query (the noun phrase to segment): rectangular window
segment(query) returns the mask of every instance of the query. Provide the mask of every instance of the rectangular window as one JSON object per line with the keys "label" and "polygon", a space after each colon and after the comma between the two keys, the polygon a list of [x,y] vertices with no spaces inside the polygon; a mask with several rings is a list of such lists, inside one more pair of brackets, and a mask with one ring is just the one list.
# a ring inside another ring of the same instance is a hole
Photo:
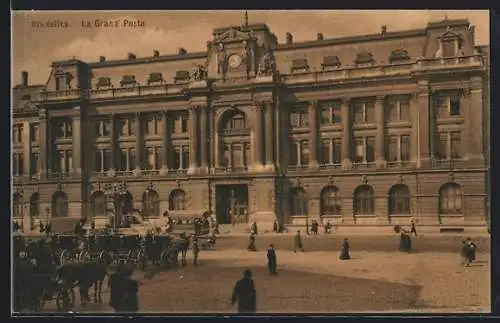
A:
{"label": "rectangular window", "polygon": [[321,164],[325,165],[330,163],[330,148],[331,140],[329,139],[323,139],[321,140],[320,155],[320,164]]}
{"label": "rectangular window", "polygon": [[462,157],[461,137],[461,132],[452,132],[451,135],[450,153],[452,159],[458,159]]}
{"label": "rectangular window", "polygon": [[399,139],[398,136],[391,136],[389,137],[388,154],[388,161],[390,162],[394,162],[398,161],[398,143]]}
{"label": "rectangular window", "polygon": [[437,115],[439,117],[445,117],[449,116],[449,99],[450,98],[441,96],[436,99]]}
{"label": "rectangular window", "polygon": [[135,148],[129,148],[128,151],[128,170],[131,171],[135,170],[138,165],[136,163],[136,155],[137,153]]}
{"label": "rectangular window", "polygon": [[153,115],[151,115],[147,117],[146,128],[146,133],[149,135],[155,135],[159,134],[161,120],[159,116]]}
{"label": "rectangular window", "polygon": [[39,169],[39,153],[37,152],[33,152],[31,153],[30,168],[30,174],[37,174]]}
{"label": "rectangular window", "polygon": [[297,166],[298,164],[298,151],[297,142],[293,141],[290,141],[289,144],[289,165],[292,166]]}
{"label": "rectangular window", "polygon": [[100,150],[96,150],[95,152],[94,150],[94,164],[93,171],[96,172],[100,172],[102,170],[101,165],[101,152]]}
{"label": "rectangular window", "polygon": [[66,167],[66,162],[65,155],[64,151],[57,151],[59,159],[58,160],[57,171],[60,172],[65,172],[66,170],[65,165]]}
{"label": "rectangular window", "polygon": [[189,157],[190,159],[189,152],[189,147],[187,146],[182,146],[182,168],[184,169],[188,169],[189,167]]}
{"label": "rectangular window", "polygon": [[353,107],[354,115],[354,123],[357,124],[361,124],[365,122],[364,113],[364,104],[360,102],[356,102]]}
{"label": "rectangular window", "polygon": [[110,136],[111,132],[111,122],[113,122],[109,119],[105,120],[103,120],[103,136],[107,137]]}
{"label": "rectangular window", "polygon": [[366,137],[366,162],[368,162],[370,163],[375,161],[375,137]]}
{"label": "rectangular window", "polygon": [[39,140],[39,125],[38,123],[34,123],[30,125],[30,141],[33,142],[38,142]]}
{"label": "rectangular window", "polygon": [[294,128],[305,128],[309,126],[308,113],[307,109],[298,109],[290,112],[289,119],[290,117],[290,126]]}
{"label": "rectangular window", "polygon": [[97,120],[93,122],[94,127],[94,136],[98,138],[103,136],[102,128],[102,124],[100,120]]}
{"label": "rectangular window", "polygon": [[16,153],[18,154],[13,154],[13,171],[14,175],[23,175],[24,173],[24,161],[23,154],[21,153]]}
{"label": "rectangular window", "polygon": [[120,171],[124,171],[128,170],[127,167],[127,165],[128,153],[126,148],[122,148],[121,150],[120,148],[120,157],[118,162]]}
{"label": "rectangular window", "polygon": [[300,142],[301,156],[300,164],[303,166],[304,166],[308,165],[309,161],[309,153],[310,155],[308,141],[306,140],[304,140]]}
{"label": "rectangular window", "polygon": [[136,128],[136,119],[140,117],[137,116],[132,116],[128,118],[128,129],[127,129],[129,137],[130,136],[135,136],[136,134],[137,129]]}
{"label": "rectangular window", "polygon": [[339,138],[335,138],[333,141],[333,163],[336,164],[340,164],[342,160],[341,149],[342,151],[342,140]]}
{"label": "rectangular window", "polygon": [[244,145],[245,149],[244,150],[244,166],[247,167],[250,163],[251,165],[251,145],[249,143],[245,142]]}
{"label": "rectangular window", "polygon": [[72,152],[73,151],[69,150],[65,152],[65,172],[67,173],[72,172],[73,166],[73,157]]}
{"label": "rectangular window", "polygon": [[130,123],[128,119],[122,119],[119,121],[120,131],[120,135],[123,136],[127,136],[129,135],[129,131]]}
{"label": "rectangular window", "polygon": [[103,163],[102,170],[105,171],[109,171],[111,168],[111,150],[109,149],[104,149],[103,152]]}
{"label": "rectangular window", "polygon": [[388,103],[387,108],[387,116],[389,121],[397,121],[399,120],[398,101],[394,100],[390,100]]}
{"label": "rectangular window", "polygon": [[147,170],[151,170],[154,169],[154,161],[155,157],[154,152],[154,148],[150,148],[152,147],[146,149],[146,165],[145,165]]}
{"label": "rectangular window", "polygon": [[72,137],[72,120],[66,120],[65,123],[65,133],[64,137],[67,138]]}
{"label": "rectangular window", "polygon": [[224,148],[224,152],[222,158],[222,165],[225,167],[230,167],[231,165],[231,146],[230,144],[226,144]]}
{"label": "rectangular window", "polygon": [[410,103],[408,99],[404,99],[399,102],[399,114],[400,112],[399,120],[404,121],[409,121],[410,119]]}
{"label": "rectangular window", "polygon": [[186,133],[188,132],[189,122],[189,116],[185,115],[183,115],[180,120],[181,122],[180,128],[181,132],[182,133]]}
{"label": "rectangular window", "polygon": [[410,159],[410,136],[408,135],[402,135],[401,138],[401,157],[400,155],[401,161],[409,161]]}
{"label": "rectangular window", "polygon": [[157,170],[162,168],[162,153],[161,155],[162,149],[160,147],[156,147],[155,150],[155,165],[154,165]]}
{"label": "rectangular window", "polygon": [[455,40],[453,39],[449,40],[443,40],[442,43],[442,53],[443,57],[454,57],[456,53],[455,52]]}
{"label": "rectangular window", "polygon": [[239,144],[233,144],[232,149],[232,166],[235,167],[240,167],[241,165],[241,145]]}
{"label": "rectangular window", "polygon": [[459,116],[461,115],[460,102],[460,98],[457,96],[451,96],[450,99],[450,116]]}
{"label": "rectangular window", "polygon": [[12,157],[12,161],[13,175],[18,175],[19,173],[19,167],[18,156],[17,154],[13,154]]}
{"label": "rectangular window", "polygon": [[374,102],[365,102],[364,106],[365,108],[365,119],[364,121],[368,123],[373,123],[375,120],[375,107]]}
{"label": "rectangular window", "polygon": [[329,102],[325,103],[320,104],[320,121],[322,125],[340,124],[341,122],[341,107],[339,103],[337,102]]}
{"label": "rectangular window", "polygon": [[444,132],[439,132],[441,133],[438,133],[436,146],[435,157],[439,160],[443,160],[447,159],[448,155],[448,133]]}
{"label": "rectangular window", "polygon": [[356,163],[360,163],[364,161],[365,159],[365,155],[364,138],[356,138],[355,141],[355,147],[354,158],[353,162]]}
{"label": "rectangular window", "polygon": [[181,147],[175,147],[173,157],[173,169],[181,169],[182,164],[181,163]]}

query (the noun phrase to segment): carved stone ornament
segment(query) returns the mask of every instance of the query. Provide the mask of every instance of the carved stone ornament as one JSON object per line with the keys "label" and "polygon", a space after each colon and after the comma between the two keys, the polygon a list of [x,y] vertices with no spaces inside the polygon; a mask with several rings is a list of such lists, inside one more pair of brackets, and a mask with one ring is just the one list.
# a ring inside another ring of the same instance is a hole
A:
{"label": "carved stone ornament", "polygon": [[361,181],[363,185],[367,185],[368,183],[368,179],[367,175],[362,175]]}
{"label": "carved stone ornament", "polygon": [[456,180],[455,176],[453,172],[450,172],[449,175],[449,182],[454,183],[456,182]]}
{"label": "carved stone ornament", "polygon": [[328,184],[331,186],[335,186],[335,181],[333,176],[331,174],[328,178]]}
{"label": "carved stone ornament", "polygon": [[274,64],[274,57],[271,51],[266,51],[262,57],[258,68],[258,76],[269,76],[273,74]]}
{"label": "carved stone ornament", "polygon": [[191,75],[191,79],[194,81],[201,81],[206,79],[207,77],[207,72],[204,66],[202,65],[196,65],[193,69]]}
{"label": "carved stone ornament", "polygon": [[181,187],[181,181],[177,179],[176,182],[176,186],[179,190]]}
{"label": "carved stone ornament", "polygon": [[294,187],[300,187],[301,185],[300,177],[299,179],[298,176],[295,180],[294,185]]}
{"label": "carved stone ornament", "polygon": [[61,191],[62,193],[62,187],[63,189],[62,184],[63,183],[58,182],[57,185],[58,191]]}
{"label": "carved stone ornament", "polygon": [[403,175],[399,175],[399,181],[398,179],[399,184],[404,184],[404,180]]}

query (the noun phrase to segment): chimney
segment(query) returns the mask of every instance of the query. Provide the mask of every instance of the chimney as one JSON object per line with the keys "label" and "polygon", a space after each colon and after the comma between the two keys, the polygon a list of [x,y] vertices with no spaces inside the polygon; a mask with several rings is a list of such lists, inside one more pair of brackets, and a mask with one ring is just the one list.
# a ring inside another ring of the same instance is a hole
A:
{"label": "chimney", "polygon": [[128,54],[128,59],[131,60],[132,60],[136,59],[136,55],[130,52]]}
{"label": "chimney", "polygon": [[286,35],[286,44],[292,44],[293,42],[293,35],[291,33],[287,32]]}
{"label": "chimney", "polygon": [[27,71],[23,71],[21,72],[22,82],[22,86],[28,86],[28,73]]}
{"label": "chimney", "polygon": [[153,56],[155,57],[159,57],[159,51],[158,50],[154,50],[153,52]]}
{"label": "chimney", "polygon": [[387,27],[388,26],[384,25],[382,26],[381,27],[381,34],[384,35],[387,33]]}
{"label": "chimney", "polygon": [[106,57],[104,56],[99,56],[99,63],[102,63],[106,61]]}
{"label": "chimney", "polygon": [[181,47],[181,48],[178,49],[178,55],[185,55],[187,54],[187,50]]}
{"label": "chimney", "polygon": [[320,41],[324,39],[323,34],[321,33],[317,33],[317,40]]}

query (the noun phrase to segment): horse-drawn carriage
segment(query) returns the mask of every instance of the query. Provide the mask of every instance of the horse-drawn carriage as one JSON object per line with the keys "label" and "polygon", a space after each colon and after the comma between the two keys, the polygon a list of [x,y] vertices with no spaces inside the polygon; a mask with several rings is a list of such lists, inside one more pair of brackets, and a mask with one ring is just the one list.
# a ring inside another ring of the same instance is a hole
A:
{"label": "horse-drawn carriage", "polygon": [[143,251],[141,247],[141,240],[140,236],[136,235],[115,235],[111,236],[110,247],[110,258],[112,262],[119,263],[131,263],[139,264],[144,257]]}
{"label": "horse-drawn carriage", "polygon": [[52,245],[51,249],[54,250],[56,258],[59,260],[59,265],[84,261],[80,257],[81,255],[78,249],[78,237],[75,235],[55,235],[52,239],[51,243]]}
{"label": "horse-drawn carriage", "polygon": [[81,251],[78,257],[80,261],[93,261],[103,265],[106,265],[111,262],[112,251],[111,246],[112,236],[108,235],[88,235],[86,238],[86,249]]}

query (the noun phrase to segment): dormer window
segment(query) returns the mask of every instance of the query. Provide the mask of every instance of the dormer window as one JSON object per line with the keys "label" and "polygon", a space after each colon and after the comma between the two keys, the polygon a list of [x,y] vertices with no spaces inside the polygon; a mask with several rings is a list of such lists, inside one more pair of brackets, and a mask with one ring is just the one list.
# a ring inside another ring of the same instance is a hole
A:
{"label": "dormer window", "polygon": [[438,38],[439,43],[438,45],[439,47],[436,56],[437,58],[444,57],[453,57],[458,56],[459,52],[463,46],[463,41],[460,37],[460,35],[454,32],[448,27],[446,31]]}
{"label": "dormer window", "polygon": [[296,59],[292,61],[291,73],[295,73],[308,72],[310,68],[308,64],[308,63],[307,59],[303,58],[299,59]]}
{"label": "dormer window", "polygon": [[163,83],[163,78],[162,73],[157,73],[157,72],[155,73],[150,73],[148,80],[148,85],[159,83]]}
{"label": "dormer window", "polygon": [[96,87],[97,89],[102,88],[106,88],[111,86],[111,78],[109,77],[99,77],[97,83],[96,82]]}
{"label": "dormer window", "polygon": [[396,49],[392,51],[388,59],[388,60],[390,64],[395,63],[397,63],[409,60],[410,58],[408,54],[407,50],[403,49]]}
{"label": "dormer window", "polygon": [[190,75],[189,71],[185,70],[181,70],[177,71],[175,76],[174,78],[174,82],[177,83],[182,82],[189,81],[190,77]]}
{"label": "dormer window", "polygon": [[374,63],[374,59],[372,53],[364,51],[357,54],[357,56],[355,62],[356,65],[371,65]]}
{"label": "dormer window", "polygon": [[124,75],[122,78],[121,82],[120,80],[120,85],[123,87],[128,86],[132,86],[136,85],[137,82],[134,75]]}
{"label": "dormer window", "polygon": [[333,69],[338,68],[341,66],[341,63],[338,57],[339,56],[328,56],[323,58],[322,69],[325,70],[329,70]]}

